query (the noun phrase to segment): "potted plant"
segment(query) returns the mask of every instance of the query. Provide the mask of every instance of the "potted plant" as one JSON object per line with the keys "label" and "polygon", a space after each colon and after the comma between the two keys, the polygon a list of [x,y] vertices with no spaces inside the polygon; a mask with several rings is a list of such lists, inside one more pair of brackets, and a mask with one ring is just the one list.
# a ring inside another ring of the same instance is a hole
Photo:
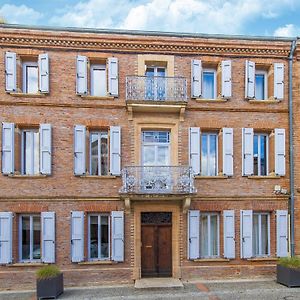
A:
{"label": "potted plant", "polygon": [[37,294],[37,299],[48,298],[56,298],[61,294],[63,293],[63,274],[56,265],[46,265],[39,269],[36,274],[37,276],[36,288]]}
{"label": "potted plant", "polygon": [[285,257],[287,258],[282,258],[278,261],[277,268],[277,282],[287,286],[290,287],[300,287],[300,258],[298,257]]}

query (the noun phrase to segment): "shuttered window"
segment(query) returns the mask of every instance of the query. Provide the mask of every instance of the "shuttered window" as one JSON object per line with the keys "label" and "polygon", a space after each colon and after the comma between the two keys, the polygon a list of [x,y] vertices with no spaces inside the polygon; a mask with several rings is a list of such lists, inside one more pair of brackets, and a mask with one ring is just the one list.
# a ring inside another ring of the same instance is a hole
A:
{"label": "shuttered window", "polygon": [[216,176],[217,174],[218,167],[217,162],[218,161],[217,157],[218,141],[217,134],[215,133],[207,133],[203,132],[205,133],[201,133],[201,175],[204,176]]}
{"label": "shuttered window", "polygon": [[217,76],[216,75],[217,71],[214,69],[210,69],[203,69],[202,74],[202,97],[206,99],[215,99],[217,96],[217,84],[216,80]]}
{"label": "shuttered window", "polygon": [[253,169],[254,173],[252,174],[259,176],[264,176],[268,175],[268,154],[269,150],[268,143],[268,135],[264,134],[259,134],[255,133],[254,135],[253,148]]}
{"label": "shuttered window", "polygon": [[104,65],[92,64],[90,68],[91,72],[90,73],[90,78],[91,88],[90,92],[91,96],[98,96],[102,97],[107,96],[107,81],[106,66]]}
{"label": "shuttered window", "polygon": [[262,257],[270,255],[270,215],[267,213],[253,213],[253,253],[252,253],[254,257]]}

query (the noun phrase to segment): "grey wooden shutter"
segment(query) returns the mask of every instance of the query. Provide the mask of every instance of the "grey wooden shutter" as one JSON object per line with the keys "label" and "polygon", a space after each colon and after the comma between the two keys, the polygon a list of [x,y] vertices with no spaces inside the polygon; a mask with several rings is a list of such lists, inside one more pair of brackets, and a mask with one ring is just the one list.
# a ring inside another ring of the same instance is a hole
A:
{"label": "grey wooden shutter", "polygon": [[55,263],[55,212],[43,212],[42,211],[41,216],[42,244],[42,261],[46,263]]}
{"label": "grey wooden shutter", "polygon": [[82,211],[73,211],[71,214],[71,254],[72,262],[80,262],[84,260],[84,212]]}
{"label": "grey wooden shutter", "polygon": [[80,95],[86,95],[88,90],[87,85],[87,57],[85,56],[78,55],[77,58],[77,65],[76,63],[77,68],[76,85],[76,93]]}
{"label": "grey wooden shutter", "polygon": [[110,57],[112,58],[108,58],[108,90],[110,95],[118,97],[118,59],[114,57]]}
{"label": "grey wooden shutter", "polygon": [[40,127],[40,172],[41,174],[50,175],[51,173],[51,164],[52,158],[51,160],[52,154],[52,140],[51,136],[52,136],[51,124],[41,124]]}
{"label": "grey wooden shutter", "polygon": [[223,174],[227,176],[233,176],[233,128],[223,128]]}
{"label": "grey wooden shutter", "polygon": [[112,260],[121,262],[124,261],[124,212],[122,211],[113,211],[111,212],[112,224]]}
{"label": "grey wooden shutter", "polygon": [[278,100],[283,100],[284,98],[284,64],[282,63],[274,63],[274,98]]}
{"label": "grey wooden shutter", "polygon": [[121,130],[120,126],[111,126],[110,129],[110,173],[117,176],[121,174]]}
{"label": "grey wooden shutter", "polygon": [[253,214],[252,210],[241,210],[241,238],[241,258],[251,258],[252,256],[252,238],[253,234],[252,230]]}
{"label": "grey wooden shutter", "polygon": [[41,93],[49,93],[49,60],[47,52],[42,54],[40,54],[38,58],[39,74],[39,89]]}
{"label": "grey wooden shutter", "polygon": [[222,69],[222,82],[221,89],[222,97],[225,98],[230,98],[232,95],[232,77],[231,64],[231,60],[225,60],[227,61],[222,61],[221,65]]}
{"label": "grey wooden shutter", "polygon": [[76,125],[74,128],[74,174],[77,175],[84,175],[86,172],[86,127],[82,125]]}
{"label": "grey wooden shutter", "polygon": [[281,129],[277,128],[275,130],[275,171],[276,175],[285,176],[286,171],[285,168],[285,129]]}
{"label": "grey wooden shutter", "polygon": [[243,128],[242,131],[242,138],[243,158],[243,166],[242,164],[243,170],[243,175],[248,176],[254,175],[253,174],[253,138],[254,134],[253,132],[253,128]]}
{"label": "grey wooden shutter", "polygon": [[234,210],[224,210],[223,214],[224,228],[224,257],[227,258],[231,258],[229,259],[235,258],[235,223]]}
{"label": "grey wooden shutter", "polygon": [[191,127],[189,130],[189,154],[190,166],[192,167],[194,175],[199,175],[200,173],[200,128],[196,127]]}
{"label": "grey wooden shutter", "polygon": [[245,98],[250,99],[248,98],[252,99],[255,98],[255,63],[247,60],[245,64]]}
{"label": "grey wooden shutter", "polygon": [[202,93],[202,64],[201,60],[192,60],[191,65],[191,97],[193,98],[197,98],[201,97]]}
{"label": "grey wooden shutter", "polygon": [[14,127],[15,127],[14,123],[2,123],[2,173],[5,174],[13,174],[14,172]]}
{"label": "grey wooden shutter", "polygon": [[198,210],[189,210],[188,215],[188,258],[192,260],[193,259],[198,259],[200,256],[200,211]]}
{"label": "grey wooden shutter", "polygon": [[0,264],[5,264],[12,263],[12,220],[13,214],[10,212],[0,212]]}
{"label": "grey wooden shutter", "polygon": [[288,211],[286,210],[277,210],[276,215],[276,219],[277,225],[276,223],[277,233],[277,256],[280,257],[284,257],[288,256]]}
{"label": "grey wooden shutter", "polygon": [[17,83],[16,78],[17,78],[16,69],[16,53],[12,52],[6,52],[5,55],[5,72],[6,88],[5,88],[7,92],[12,92],[16,91],[17,87]]}

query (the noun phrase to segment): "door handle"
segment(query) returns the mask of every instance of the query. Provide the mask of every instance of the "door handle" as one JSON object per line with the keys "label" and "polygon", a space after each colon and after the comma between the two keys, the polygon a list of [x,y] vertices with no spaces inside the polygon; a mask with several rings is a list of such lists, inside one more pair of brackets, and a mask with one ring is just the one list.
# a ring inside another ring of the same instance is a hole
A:
{"label": "door handle", "polygon": [[146,245],[145,248],[152,248],[152,246],[150,245]]}

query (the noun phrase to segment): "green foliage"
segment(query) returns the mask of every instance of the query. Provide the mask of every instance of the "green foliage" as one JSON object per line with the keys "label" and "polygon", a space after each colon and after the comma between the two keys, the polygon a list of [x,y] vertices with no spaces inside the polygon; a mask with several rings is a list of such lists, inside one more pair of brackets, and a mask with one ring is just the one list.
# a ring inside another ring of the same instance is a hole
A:
{"label": "green foliage", "polygon": [[4,17],[0,16],[0,24],[4,24],[7,23]]}
{"label": "green foliage", "polygon": [[293,268],[300,268],[300,257],[283,257],[285,258],[280,258],[278,262],[278,264],[286,267]]}
{"label": "green foliage", "polygon": [[59,268],[55,265],[45,265],[36,272],[37,279],[40,280],[52,278],[58,276],[61,272]]}

